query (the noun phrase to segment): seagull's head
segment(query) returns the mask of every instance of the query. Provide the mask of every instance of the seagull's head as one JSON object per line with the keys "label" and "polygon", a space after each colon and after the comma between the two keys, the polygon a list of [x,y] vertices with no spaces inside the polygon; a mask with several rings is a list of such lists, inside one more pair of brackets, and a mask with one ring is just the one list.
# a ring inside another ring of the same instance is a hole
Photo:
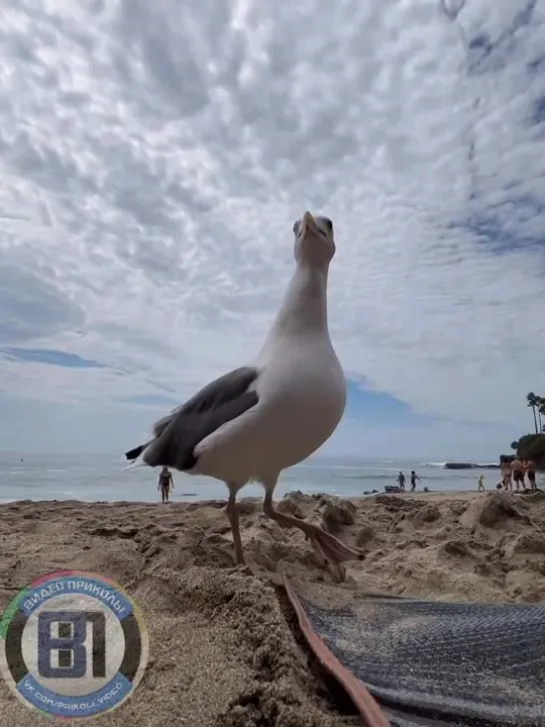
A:
{"label": "seagull's head", "polygon": [[331,220],[322,216],[314,216],[307,210],[301,218],[294,223],[293,230],[295,237],[295,258],[299,262],[322,267],[328,265],[335,253],[335,247],[333,225]]}

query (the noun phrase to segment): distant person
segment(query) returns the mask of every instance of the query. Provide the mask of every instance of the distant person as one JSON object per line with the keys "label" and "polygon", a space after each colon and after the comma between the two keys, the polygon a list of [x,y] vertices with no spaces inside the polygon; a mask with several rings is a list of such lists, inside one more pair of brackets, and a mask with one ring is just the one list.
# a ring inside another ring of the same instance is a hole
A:
{"label": "distant person", "polygon": [[411,492],[414,492],[416,488],[416,482],[421,480],[420,479],[416,474],[414,470],[411,473],[410,481],[411,483]]}
{"label": "distant person", "polygon": [[159,478],[158,485],[158,489],[161,493],[162,503],[169,502],[169,497],[170,493],[173,488],[173,478],[171,473],[167,466],[163,466],[160,473]]}
{"label": "distant person", "polygon": [[537,490],[536,483],[536,465],[534,461],[530,460],[526,460],[525,465],[525,470],[531,490]]}
{"label": "distant person", "polygon": [[511,470],[514,482],[516,486],[516,491],[519,492],[521,484],[525,490],[524,475],[524,466],[522,462],[517,455],[511,463]]}
{"label": "distant person", "polygon": [[482,474],[478,477],[477,486],[478,491],[483,491],[485,490],[484,481],[484,475]]}
{"label": "distant person", "polygon": [[404,473],[400,470],[397,480],[399,486],[402,491],[405,491],[405,485],[406,479]]}
{"label": "distant person", "polygon": [[502,478],[502,483],[505,490],[512,490],[512,474],[511,463],[507,461],[504,461],[501,466]]}

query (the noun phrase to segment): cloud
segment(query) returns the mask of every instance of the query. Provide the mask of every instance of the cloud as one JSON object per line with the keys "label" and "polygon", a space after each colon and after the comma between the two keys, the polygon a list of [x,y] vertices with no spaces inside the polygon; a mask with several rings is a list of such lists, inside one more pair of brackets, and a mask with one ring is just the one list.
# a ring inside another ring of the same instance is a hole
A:
{"label": "cloud", "polygon": [[5,348],[0,348],[0,355],[3,354],[8,361],[24,361],[33,362],[68,368],[102,368],[102,365],[96,361],[83,358],[74,354],[57,351],[42,349],[29,349],[13,347],[7,347]]}
{"label": "cloud", "polygon": [[[15,241],[8,233],[4,233],[5,250],[0,250],[0,309],[2,313],[0,319],[0,340],[17,343],[31,341],[43,336],[53,336],[65,329],[70,329],[82,324],[84,317],[82,311],[70,301],[62,287],[51,281],[55,274],[54,270],[45,262],[34,271],[24,270],[29,250],[15,250],[11,247]],[[16,257],[21,260],[21,268],[7,260],[9,255],[10,260]]]}
{"label": "cloud", "polygon": [[[84,0],[37,3],[23,0],[1,12],[0,39],[2,125],[0,129],[0,345],[5,348],[58,353],[56,366],[44,356],[22,361],[20,354],[0,360],[0,392],[53,406],[102,407],[116,443],[110,407],[129,412],[144,403],[182,400],[215,375],[250,359],[263,339],[293,267],[291,225],[307,206],[334,219],[338,251],[331,270],[329,324],[348,377],[403,401],[417,413],[459,422],[484,422],[518,430],[527,426],[524,393],[544,385],[545,317],[539,313],[545,282],[544,206],[545,138],[543,121],[545,22],[544,4],[519,0],[431,1],[258,3],[254,0],[208,0],[198,3]],[[101,366],[70,365],[67,361],[99,362]]]}
{"label": "cloud", "polygon": [[127,400],[127,404],[128,403],[136,404],[144,406],[152,406],[156,407],[158,406],[174,408],[178,403],[176,400],[167,397],[157,396],[147,395],[149,396],[134,396]]}

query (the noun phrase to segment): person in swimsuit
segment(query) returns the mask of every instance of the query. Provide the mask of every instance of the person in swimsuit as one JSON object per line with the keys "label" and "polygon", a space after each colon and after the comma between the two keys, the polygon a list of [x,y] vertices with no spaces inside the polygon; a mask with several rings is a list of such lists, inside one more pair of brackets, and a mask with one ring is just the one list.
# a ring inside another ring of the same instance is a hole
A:
{"label": "person in swimsuit", "polygon": [[484,475],[481,474],[478,479],[477,483],[478,487],[478,491],[483,491],[485,490],[484,481]]}
{"label": "person in swimsuit", "polygon": [[397,480],[399,486],[402,491],[405,491],[405,483],[406,479],[405,476],[402,471],[400,471]]}
{"label": "person in swimsuit", "polygon": [[420,481],[420,479],[416,474],[414,470],[411,473],[410,482],[411,480],[411,490],[409,491],[413,492],[415,491],[416,485],[417,480]]}
{"label": "person in swimsuit", "polygon": [[170,492],[173,488],[173,478],[171,473],[168,468],[165,466],[163,466],[159,476],[158,489],[161,493],[162,503],[169,502],[169,496]]}
{"label": "person in swimsuit", "polygon": [[531,490],[537,490],[536,483],[536,466],[535,462],[531,460],[527,460],[525,463],[525,470],[527,475]]}
{"label": "person in swimsuit", "polygon": [[520,490],[520,484],[525,490],[524,475],[524,468],[523,464],[517,455],[511,464],[511,469],[517,492]]}
{"label": "person in swimsuit", "polygon": [[512,490],[512,483],[511,462],[504,461],[501,468],[502,474],[502,483],[505,490]]}

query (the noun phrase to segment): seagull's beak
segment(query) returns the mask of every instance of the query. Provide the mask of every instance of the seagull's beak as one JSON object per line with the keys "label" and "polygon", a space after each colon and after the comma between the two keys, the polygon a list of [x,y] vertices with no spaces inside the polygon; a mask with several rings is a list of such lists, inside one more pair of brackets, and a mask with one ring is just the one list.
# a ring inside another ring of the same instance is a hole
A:
{"label": "seagull's beak", "polygon": [[302,218],[302,225],[300,233],[300,237],[304,237],[308,229],[309,230],[316,230],[316,224],[312,215],[309,211],[305,211],[305,212]]}

